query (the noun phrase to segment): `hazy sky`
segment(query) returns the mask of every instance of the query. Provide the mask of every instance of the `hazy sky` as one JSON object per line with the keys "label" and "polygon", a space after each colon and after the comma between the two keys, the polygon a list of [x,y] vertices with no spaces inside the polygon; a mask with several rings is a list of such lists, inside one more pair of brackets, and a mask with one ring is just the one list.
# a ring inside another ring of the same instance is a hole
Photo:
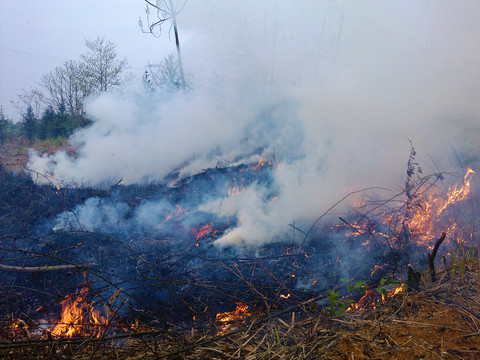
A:
{"label": "hazy sky", "polygon": [[[321,85],[322,75],[333,76],[329,68],[332,64],[339,84],[343,77],[364,76],[372,83],[386,85],[390,75],[394,76],[400,90],[406,90],[416,81],[427,80],[424,69],[443,71],[442,67],[450,71],[457,65],[460,77],[470,78],[479,74],[470,70],[480,66],[480,1],[388,1],[306,0],[302,1],[280,0],[190,0],[178,19],[185,66],[198,79],[212,73],[242,76],[256,67],[262,67],[260,76],[272,76],[276,82],[301,83],[313,79]],[[147,62],[157,63],[175,50],[173,35],[169,36],[167,24],[160,39],[142,33],[138,25],[139,15],[145,20],[145,1],[139,0],[0,0],[0,103],[11,117],[18,117],[10,103],[21,92],[36,86],[41,76],[67,60],[76,59],[85,51],[84,40],[103,36],[117,45],[118,56],[128,58],[133,73],[140,77]]]}

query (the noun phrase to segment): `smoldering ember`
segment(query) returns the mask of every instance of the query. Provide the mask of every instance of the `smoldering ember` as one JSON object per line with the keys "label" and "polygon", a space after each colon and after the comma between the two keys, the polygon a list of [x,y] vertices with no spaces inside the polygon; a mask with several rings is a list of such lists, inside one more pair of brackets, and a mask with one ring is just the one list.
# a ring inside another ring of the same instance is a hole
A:
{"label": "smoldering ember", "polygon": [[[88,344],[91,359],[130,343],[125,339],[144,341],[152,358],[176,358],[179,353],[245,331],[235,351],[225,344],[218,358],[248,358],[268,340],[266,322],[273,319],[288,328],[281,338],[275,322],[272,343],[285,348],[294,342],[285,335],[294,332],[298,323],[313,324],[301,337],[324,331],[342,316],[375,307],[401,297],[407,312],[420,307],[405,295],[444,285],[458,274],[463,285],[467,268],[478,276],[479,203],[479,74],[478,19],[467,5],[393,5],[401,16],[384,7],[359,11],[358,5],[331,1],[328,6],[308,4],[305,8],[288,1],[262,5],[253,22],[243,5],[219,5],[211,12],[212,24],[198,23],[205,9],[185,1],[176,2],[181,10],[171,10],[172,1],[145,2],[148,11],[138,24],[147,35],[165,36],[155,26],[171,22],[174,52],[157,65],[149,63],[138,85],[119,77],[110,83],[95,82],[95,54],[110,50],[119,74],[128,69],[126,60],[116,60],[115,44],[101,37],[85,41],[87,52],[42,77],[41,88],[19,99],[29,102],[18,124],[7,119],[2,108],[0,166],[0,345],[8,359],[34,355],[36,345],[52,347],[37,358],[79,358],[70,344]],[[64,88],[56,104],[56,75],[75,70],[83,94],[74,100]],[[326,340],[319,352],[348,357]],[[34,98],[44,105],[40,120],[35,113]],[[221,25],[232,16],[239,30]],[[478,339],[478,326],[473,334],[457,336]],[[99,350],[101,342],[118,341]],[[185,43],[180,42],[182,31],[185,25]],[[470,342],[467,350],[479,353]],[[376,357],[364,349],[364,356]]]}

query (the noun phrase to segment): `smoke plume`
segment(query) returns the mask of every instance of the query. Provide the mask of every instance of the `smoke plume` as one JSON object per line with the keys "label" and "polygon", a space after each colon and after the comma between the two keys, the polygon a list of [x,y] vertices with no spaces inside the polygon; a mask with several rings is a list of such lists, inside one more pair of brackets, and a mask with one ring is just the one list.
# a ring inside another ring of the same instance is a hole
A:
{"label": "smoke plume", "polygon": [[[170,182],[173,176],[183,178],[223,164],[255,164],[263,153],[266,160],[275,161],[271,183],[263,184],[253,181],[236,196],[207,196],[202,203],[190,205],[189,211],[236,217],[238,225],[216,241],[218,245],[240,244],[254,246],[284,235],[292,221],[310,222],[348,193],[363,188],[379,186],[397,190],[403,183],[411,141],[432,171],[447,170],[460,165],[451,160],[452,148],[465,163],[475,161],[478,153],[480,75],[479,2],[418,1],[414,2],[296,1],[266,2],[190,2],[178,19],[184,38],[183,46],[185,65],[194,76],[194,89],[189,92],[155,97],[141,90],[121,94],[102,94],[91,98],[84,108],[93,125],[75,132],[69,141],[77,148],[77,156],[70,157],[62,151],[50,156],[31,151],[28,165],[30,169],[69,184],[89,184],[106,188],[120,181],[122,185]],[[155,226],[168,206],[161,201],[148,203],[150,210],[138,208],[134,217],[126,217],[126,205],[102,204],[96,199],[90,199],[77,210],[80,221],[99,231],[93,211],[107,218],[109,226],[133,226],[127,221],[135,221],[136,226]]]}

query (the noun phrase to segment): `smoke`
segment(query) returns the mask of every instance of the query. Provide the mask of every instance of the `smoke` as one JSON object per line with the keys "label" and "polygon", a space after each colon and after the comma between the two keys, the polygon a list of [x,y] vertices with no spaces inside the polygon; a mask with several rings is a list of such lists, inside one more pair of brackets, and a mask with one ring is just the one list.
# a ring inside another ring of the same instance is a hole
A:
{"label": "smoke", "polygon": [[[421,1],[402,3],[392,1],[366,2],[343,1],[269,2],[199,1],[188,4],[178,19],[182,31],[185,65],[195,77],[195,89],[187,94],[153,98],[139,90],[134,94],[102,94],[91,99],[84,108],[94,124],[75,133],[70,140],[77,149],[77,157],[70,157],[62,151],[50,156],[31,152],[28,167],[64,182],[108,187],[122,180],[123,185],[170,181],[172,176],[183,178],[220,164],[254,163],[262,150],[278,164],[272,172],[273,181],[268,184],[252,183],[237,196],[206,197],[203,203],[193,205],[189,210],[236,217],[238,225],[216,241],[218,245],[240,244],[254,246],[284,235],[289,223],[298,220],[311,221],[352,190],[375,186],[398,188],[403,182],[411,141],[433,172],[460,165],[451,162],[452,147],[463,161],[477,160],[480,107],[480,43],[479,2],[437,2]],[[76,212],[96,230],[94,210],[111,224],[128,223],[124,206],[101,206],[97,199],[89,199]],[[136,224],[156,224],[167,206],[159,200],[150,210],[137,209]]]}

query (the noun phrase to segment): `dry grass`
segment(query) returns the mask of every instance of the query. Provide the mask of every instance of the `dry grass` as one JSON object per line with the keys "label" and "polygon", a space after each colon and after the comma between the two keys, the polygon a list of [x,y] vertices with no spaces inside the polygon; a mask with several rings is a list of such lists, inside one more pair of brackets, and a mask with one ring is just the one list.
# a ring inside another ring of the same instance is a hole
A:
{"label": "dry grass", "polygon": [[30,146],[25,138],[21,137],[17,137],[12,139],[9,139],[0,146],[0,163],[5,170],[14,172],[19,171],[23,171],[28,161],[28,150],[32,148],[43,154],[52,154],[58,150],[66,150],[70,155],[74,155],[74,148],[68,144],[66,138],[62,138],[43,140],[39,140]]}
{"label": "dry grass", "polygon": [[240,359],[393,359],[480,359],[480,273],[478,260],[465,263],[461,279],[457,268],[453,276],[451,269],[440,271],[438,281],[434,284],[425,281],[417,291],[401,293],[383,303],[369,304],[365,309],[346,313],[340,317],[330,318],[327,313],[317,307],[316,298],[281,312],[254,315],[244,324],[234,324],[229,333],[219,335],[219,329],[212,324],[202,330],[194,328],[180,331],[155,331],[94,339],[54,340],[26,340],[19,342],[4,341],[0,346],[0,356],[5,359]]}

